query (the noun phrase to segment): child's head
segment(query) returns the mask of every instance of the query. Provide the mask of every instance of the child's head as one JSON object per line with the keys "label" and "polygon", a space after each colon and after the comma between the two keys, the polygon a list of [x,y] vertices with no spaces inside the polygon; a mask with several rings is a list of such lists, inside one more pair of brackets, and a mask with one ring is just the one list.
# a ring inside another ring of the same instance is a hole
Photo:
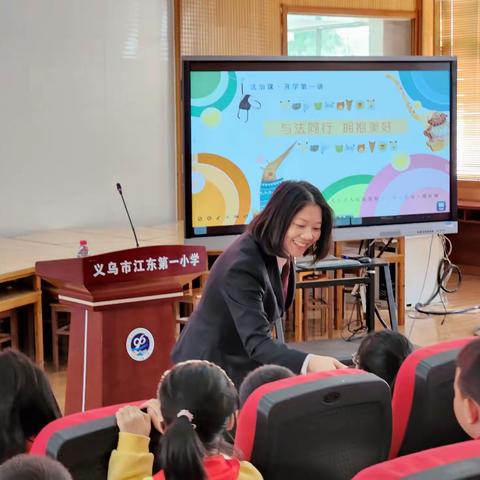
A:
{"label": "child's head", "polygon": [[473,438],[478,438],[480,435],[480,338],[471,342],[464,347],[459,354],[457,360],[457,367],[454,385],[454,409],[457,420],[466,433]]}
{"label": "child's head", "polygon": [[412,345],[406,337],[400,333],[387,330],[369,333],[362,341],[354,360],[355,366],[378,376],[383,379],[393,388],[396,376],[401,365],[406,358],[413,350]]}
{"label": "child's head", "polygon": [[219,450],[222,445],[222,434],[233,427],[235,423],[235,414],[238,407],[238,394],[232,381],[220,367],[208,361],[186,361],[178,364],[164,375],[160,381],[158,394],[164,427],[161,452],[162,467],[168,480],[206,479],[203,467],[203,457]]}
{"label": "child's head", "polygon": [[45,373],[41,370],[27,357],[21,353],[13,350],[6,350],[0,353],[0,463],[16,454],[26,452],[26,442],[33,437],[47,424],[60,416],[61,414]]}
{"label": "child's head", "polygon": [[3,480],[22,480],[26,479],[31,480],[72,480],[72,477],[66,468],[57,461],[48,457],[25,454],[19,454],[0,465],[0,478]]}
{"label": "child's head", "polygon": [[285,367],[277,365],[262,365],[251,372],[246,376],[241,385],[239,390],[240,406],[242,407],[251,393],[256,389],[262,385],[278,380],[291,377],[295,375],[291,370]]}

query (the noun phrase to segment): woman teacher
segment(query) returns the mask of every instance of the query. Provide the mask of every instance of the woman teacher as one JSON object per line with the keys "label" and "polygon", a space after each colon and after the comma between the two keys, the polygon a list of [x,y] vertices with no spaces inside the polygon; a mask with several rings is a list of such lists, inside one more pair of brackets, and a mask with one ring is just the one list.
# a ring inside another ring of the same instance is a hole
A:
{"label": "woman teacher", "polygon": [[189,320],[172,352],[172,361],[177,362],[192,359],[210,360],[223,368],[238,387],[243,379],[250,371],[263,364],[275,364],[285,366],[297,373],[303,373],[344,367],[335,358],[309,354],[290,348],[282,342],[272,337],[272,329],[276,320],[282,317],[293,301],[295,288],[294,256],[313,255],[315,262],[327,254],[330,244],[332,225],[332,212],[319,190],[308,182],[300,181],[285,181],[278,186],[264,210],[256,216],[248,226],[247,231],[238,238],[218,257],[211,270],[200,301]]}

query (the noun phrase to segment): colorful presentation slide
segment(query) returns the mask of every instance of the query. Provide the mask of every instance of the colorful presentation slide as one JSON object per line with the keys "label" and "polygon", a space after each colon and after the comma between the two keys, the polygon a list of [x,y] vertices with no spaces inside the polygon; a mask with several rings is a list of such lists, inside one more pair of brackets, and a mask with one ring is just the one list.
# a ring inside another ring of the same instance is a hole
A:
{"label": "colorful presentation slide", "polygon": [[284,180],[308,180],[319,188],[335,212],[336,226],[365,224],[369,218],[449,212],[450,186],[450,74],[447,70],[369,71],[351,71],[195,71],[190,74],[191,141],[192,225],[199,234],[206,227],[246,224],[264,207],[277,185]]}

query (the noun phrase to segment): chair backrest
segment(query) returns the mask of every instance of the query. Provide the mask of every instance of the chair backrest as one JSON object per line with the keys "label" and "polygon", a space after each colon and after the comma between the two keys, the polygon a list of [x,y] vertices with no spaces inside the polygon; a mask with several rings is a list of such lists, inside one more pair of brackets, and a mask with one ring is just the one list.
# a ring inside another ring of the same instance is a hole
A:
{"label": "chair backrest", "polygon": [[[105,480],[107,476],[109,458],[112,450],[116,448],[118,439],[118,429],[114,413],[123,405],[115,405],[96,409],[81,413],[72,414],[56,420],[44,427],[34,440],[30,453],[49,456],[56,459],[66,466],[75,480]],[[129,404],[139,404],[143,402],[129,402]]]}
{"label": "chair backrest", "polygon": [[397,376],[392,401],[393,429],[390,458],[469,439],[458,424],[453,409],[453,387],[456,365],[456,358],[459,352],[473,338],[465,338],[421,348],[409,355],[400,368]]}
{"label": "chair backrest", "polygon": [[355,476],[352,480],[451,480],[471,480],[480,478],[480,440],[471,440],[464,442],[439,447],[407,455],[374,465],[363,470]]}
{"label": "chair backrest", "polygon": [[293,377],[272,382],[257,388],[248,398],[240,413],[236,435],[235,447],[260,470],[265,480],[281,480],[295,478],[306,480],[323,478],[331,480],[348,480],[356,473],[367,466],[385,460],[388,454],[391,430],[391,403],[389,386],[384,381],[372,374],[353,369],[346,369]]}

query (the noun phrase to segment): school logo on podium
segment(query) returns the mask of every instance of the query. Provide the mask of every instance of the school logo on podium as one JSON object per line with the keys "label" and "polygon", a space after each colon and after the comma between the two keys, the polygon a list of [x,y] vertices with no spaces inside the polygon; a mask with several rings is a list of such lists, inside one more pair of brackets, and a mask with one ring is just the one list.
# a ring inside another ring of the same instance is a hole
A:
{"label": "school logo on podium", "polygon": [[143,361],[149,358],[153,352],[154,348],[154,338],[150,331],[144,328],[136,328],[129,333],[126,342],[126,349],[128,354],[133,360],[138,361]]}

